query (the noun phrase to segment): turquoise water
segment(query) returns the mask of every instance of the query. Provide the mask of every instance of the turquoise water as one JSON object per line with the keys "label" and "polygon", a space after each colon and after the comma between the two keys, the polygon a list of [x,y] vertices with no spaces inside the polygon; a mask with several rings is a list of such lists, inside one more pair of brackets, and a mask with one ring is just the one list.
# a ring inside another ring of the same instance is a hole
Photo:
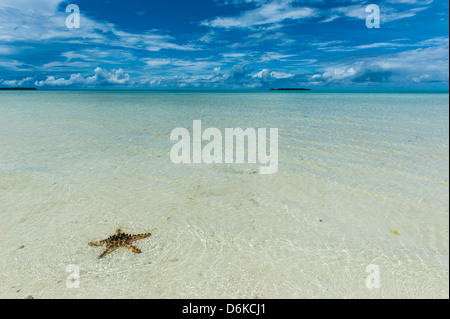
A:
{"label": "turquoise water", "polygon": [[[215,92],[155,91],[36,91],[36,92],[0,92],[0,184],[1,244],[0,297],[66,297],[239,298],[448,297],[449,189],[449,94],[397,93]],[[169,154],[174,142],[169,140],[171,131],[180,127],[192,130],[193,120],[201,120],[203,128],[279,128],[279,171],[272,175],[256,174],[260,164],[173,164]],[[102,250],[87,246],[88,242],[112,235],[118,227],[129,233],[152,232],[152,238],[135,243],[144,253],[135,255],[125,249],[118,250],[103,259],[96,259]],[[368,289],[366,282],[368,265],[378,265],[380,270],[380,289]],[[66,287],[67,265],[77,265],[80,270],[80,289]]]}

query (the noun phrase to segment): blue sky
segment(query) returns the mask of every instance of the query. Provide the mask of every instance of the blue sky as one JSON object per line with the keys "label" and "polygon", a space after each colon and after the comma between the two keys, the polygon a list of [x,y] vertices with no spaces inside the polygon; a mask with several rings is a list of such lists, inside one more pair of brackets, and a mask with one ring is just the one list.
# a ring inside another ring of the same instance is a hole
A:
{"label": "blue sky", "polygon": [[[0,86],[32,86],[49,89],[81,88],[214,89],[262,89],[282,87],[306,87],[316,89],[449,89],[449,3],[445,0],[371,0],[367,1],[341,0],[332,1],[318,0],[301,1],[293,0],[146,0],[70,0],[0,0]],[[369,29],[366,25],[366,8],[371,3],[380,7],[381,27]],[[66,6],[74,3],[80,7],[80,28],[66,28]]]}

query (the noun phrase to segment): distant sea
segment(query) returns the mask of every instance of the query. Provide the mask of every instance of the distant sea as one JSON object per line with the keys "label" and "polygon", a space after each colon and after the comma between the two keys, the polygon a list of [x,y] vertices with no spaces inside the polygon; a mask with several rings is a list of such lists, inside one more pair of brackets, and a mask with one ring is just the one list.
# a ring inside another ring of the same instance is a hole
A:
{"label": "distant sea", "polygon": [[[449,94],[437,92],[384,92],[176,91],[38,91],[0,91],[0,298],[256,298],[449,298]],[[279,171],[272,175],[256,174],[259,164],[173,164],[169,154],[175,142],[170,140],[171,131],[177,127],[192,130],[193,120],[201,120],[203,128],[279,128]],[[142,254],[120,249],[99,260],[103,248],[87,246],[89,242],[106,238],[119,228],[128,233],[152,232],[152,237],[136,242]],[[74,268],[81,284],[77,288],[67,285]]]}

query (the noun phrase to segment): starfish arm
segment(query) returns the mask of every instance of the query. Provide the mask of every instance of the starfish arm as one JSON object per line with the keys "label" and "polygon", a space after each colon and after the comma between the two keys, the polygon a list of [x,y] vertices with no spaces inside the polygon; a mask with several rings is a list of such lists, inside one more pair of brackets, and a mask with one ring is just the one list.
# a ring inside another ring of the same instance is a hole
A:
{"label": "starfish arm", "polygon": [[133,251],[133,253],[141,253],[141,250],[134,246],[130,244],[125,244],[123,245]]}
{"label": "starfish arm", "polygon": [[105,246],[107,242],[107,240],[101,240],[103,241],[93,242],[89,243],[90,246]]}
{"label": "starfish arm", "polygon": [[107,247],[107,249],[98,257],[101,258],[102,258],[118,248],[117,246],[109,246],[111,247]]}
{"label": "starfish arm", "polygon": [[133,241],[146,238],[152,235],[149,233],[145,233],[147,234],[130,235],[129,235],[127,239],[129,240],[127,241]]}

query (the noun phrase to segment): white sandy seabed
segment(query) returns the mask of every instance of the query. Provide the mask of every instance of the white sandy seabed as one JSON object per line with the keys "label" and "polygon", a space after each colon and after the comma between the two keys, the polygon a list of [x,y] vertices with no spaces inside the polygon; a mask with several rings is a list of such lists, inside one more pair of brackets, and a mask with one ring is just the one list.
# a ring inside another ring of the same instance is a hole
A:
{"label": "white sandy seabed", "polygon": [[[299,96],[295,94],[199,94],[28,92],[2,95],[0,126],[0,298],[192,298],[449,298],[448,133],[448,95],[375,94],[369,99],[363,94],[315,94]],[[193,119],[202,119],[205,125],[216,127],[276,127],[280,129],[279,173],[272,175],[256,174],[259,165],[175,165],[170,160],[170,131],[176,127],[191,127]],[[102,248],[88,246],[88,242],[107,238],[118,228],[128,233],[152,232],[152,237],[136,242],[143,254],[134,254],[124,247],[99,260]],[[73,277],[78,271],[79,287],[73,287]],[[258,106],[258,110],[238,111],[249,105]]]}

